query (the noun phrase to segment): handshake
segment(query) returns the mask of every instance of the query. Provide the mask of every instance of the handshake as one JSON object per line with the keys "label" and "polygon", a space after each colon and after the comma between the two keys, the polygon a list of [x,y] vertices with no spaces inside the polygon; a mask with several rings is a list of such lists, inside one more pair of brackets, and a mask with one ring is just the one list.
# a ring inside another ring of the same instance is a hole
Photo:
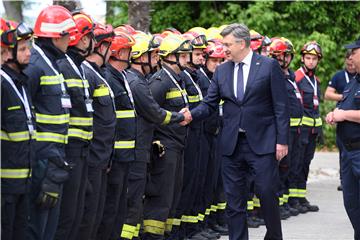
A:
{"label": "handshake", "polygon": [[184,121],[180,122],[180,125],[183,126],[187,125],[188,124],[192,121],[192,118],[190,110],[188,108],[184,108],[182,109],[181,109],[179,113],[182,113],[184,116]]}

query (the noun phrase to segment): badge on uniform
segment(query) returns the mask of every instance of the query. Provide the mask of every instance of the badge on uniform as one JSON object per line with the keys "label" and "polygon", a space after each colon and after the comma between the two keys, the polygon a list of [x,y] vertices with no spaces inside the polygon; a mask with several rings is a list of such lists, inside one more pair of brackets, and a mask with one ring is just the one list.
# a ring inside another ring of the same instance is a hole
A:
{"label": "badge on uniform", "polygon": [[29,131],[29,132],[32,137],[34,134],[34,126],[31,120],[29,120],[28,119],[27,124]]}
{"label": "badge on uniform", "polygon": [[313,103],[315,107],[318,107],[319,106],[319,102],[318,97],[314,95],[313,99]]}
{"label": "badge on uniform", "polygon": [[92,104],[93,100],[91,99],[86,99],[85,102],[86,108],[88,113],[89,112],[94,112],[94,110]]}
{"label": "badge on uniform", "polygon": [[64,93],[61,97],[61,103],[63,108],[72,108],[70,96],[69,95],[65,93],[65,95]]}

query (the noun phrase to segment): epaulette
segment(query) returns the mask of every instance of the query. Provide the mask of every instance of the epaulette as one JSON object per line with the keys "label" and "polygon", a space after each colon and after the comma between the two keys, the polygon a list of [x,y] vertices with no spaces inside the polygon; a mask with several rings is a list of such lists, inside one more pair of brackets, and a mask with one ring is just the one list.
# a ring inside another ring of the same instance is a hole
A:
{"label": "epaulette", "polygon": [[296,82],[300,82],[305,76],[303,72],[299,69],[296,71],[295,72],[295,80]]}

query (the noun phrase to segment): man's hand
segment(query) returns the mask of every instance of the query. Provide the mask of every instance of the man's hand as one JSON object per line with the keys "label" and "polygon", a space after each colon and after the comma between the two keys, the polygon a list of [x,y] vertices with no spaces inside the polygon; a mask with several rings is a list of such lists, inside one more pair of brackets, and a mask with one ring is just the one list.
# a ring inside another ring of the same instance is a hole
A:
{"label": "man's hand", "polygon": [[288,145],[276,144],[276,159],[279,161],[283,158],[288,154]]}
{"label": "man's hand", "polygon": [[333,111],[333,118],[334,122],[341,122],[345,120],[345,111],[337,108]]}
{"label": "man's hand", "polygon": [[331,125],[334,125],[336,123],[334,119],[334,113],[333,112],[329,112],[326,116],[326,122]]}
{"label": "man's hand", "polygon": [[180,122],[180,125],[183,126],[187,125],[188,124],[192,121],[192,117],[190,112],[188,108],[184,108],[180,110],[180,114],[181,112],[184,116],[184,121]]}

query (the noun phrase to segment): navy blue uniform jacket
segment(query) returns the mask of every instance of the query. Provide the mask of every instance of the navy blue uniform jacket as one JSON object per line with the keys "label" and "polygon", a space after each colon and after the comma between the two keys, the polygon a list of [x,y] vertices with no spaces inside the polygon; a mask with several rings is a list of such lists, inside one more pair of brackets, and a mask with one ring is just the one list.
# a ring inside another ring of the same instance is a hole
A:
{"label": "navy blue uniform jacket", "polygon": [[220,143],[221,150],[223,155],[229,156],[233,154],[237,141],[239,128],[244,128],[250,148],[258,155],[274,153],[276,148],[276,144],[287,144],[289,124],[288,102],[284,77],[279,64],[273,59],[269,58],[253,53],[249,75],[243,100],[239,101],[235,96],[234,91],[233,75],[234,71],[234,62],[230,61],[224,63],[218,66],[214,74],[212,82],[208,90],[208,95],[200,105],[191,111],[192,116],[194,120],[203,119],[208,116],[217,109],[221,98],[224,100],[223,111],[223,117],[224,123]]}

